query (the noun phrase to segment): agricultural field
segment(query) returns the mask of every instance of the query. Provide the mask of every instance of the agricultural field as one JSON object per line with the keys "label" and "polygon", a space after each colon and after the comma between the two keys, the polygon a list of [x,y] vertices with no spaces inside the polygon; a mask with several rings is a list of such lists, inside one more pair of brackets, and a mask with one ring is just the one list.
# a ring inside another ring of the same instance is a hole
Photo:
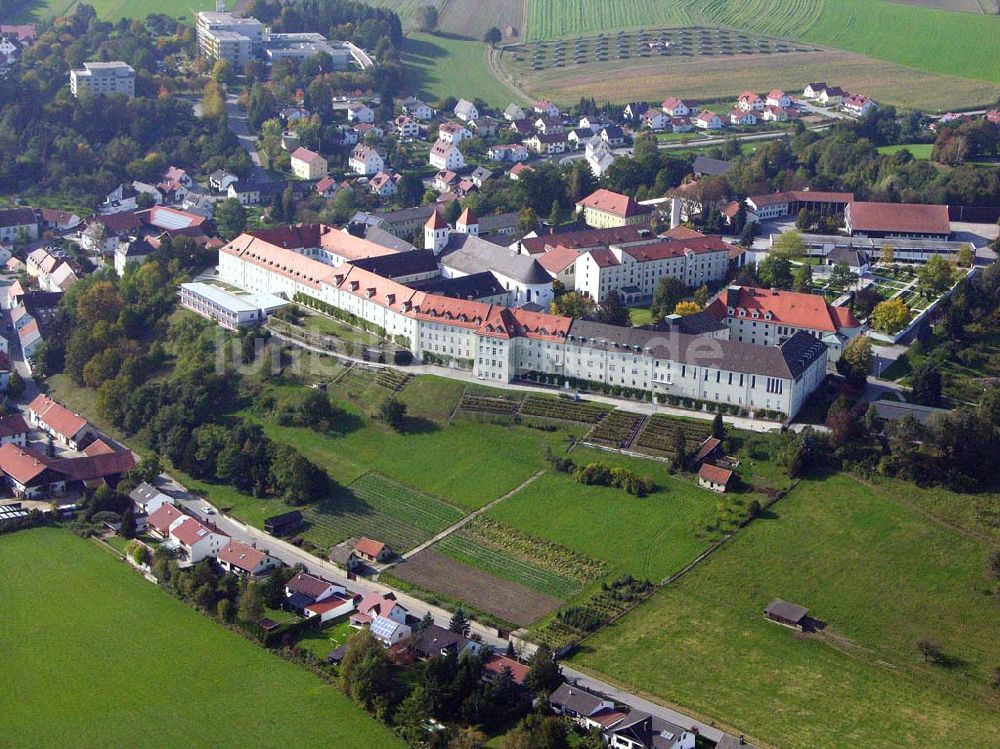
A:
{"label": "agricultural field", "polygon": [[501,53],[501,65],[510,79],[530,97],[548,97],[558,104],[569,105],[578,102],[581,95],[619,103],[638,100],[661,101],[668,93],[685,98],[704,101],[734,101],[742,90],[766,91],[777,86],[794,93],[801,90],[805,82],[816,79],[836,80],[847,90],[862,91],[883,103],[933,112],[995,101],[1000,95],[1000,84],[926,72],[849,52],[830,50],[762,55],[720,55],[689,58],[632,58],[625,69],[618,59],[532,71],[529,56],[522,55],[522,61],[513,60],[516,50]]}
{"label": "agricultural field", "polygon": [[[481,98],[492,106],[502,108],[521,97],[494,76],[487,59],[488,47],[482,41],[435,34],[411,33],[404,42],[403,59],[410,71],[415,89],[431,103],[452,96],[461,96],[469,99]],[[461,75],[456,77],[456,71],[461,71]]]}
{"label": "agricultural field", "polygon": [[540,593],[524,585],[497,576],[454,559],[439,552],[432,547],[418,553],[403,563],[392,568],[392,573],[395,577],[429,591],[441,594],[455,600],[464,602],[503,621],[520,626],[524,626],[558,609],[562,602],[560,598]]}
{"label": "agricultural field", "polygon": [[596,3],[585,0],[532,0],[528,12],[526,39],[531,40],[546,39],[621,29],[666,26],[716,25],[803,41],[862,54],[920,70],[1000,83],[1000,61],[995,54],[995,41],[1000,35],[1000,16],[955,12],[882,0],[676,0],[668,4],[651,0],[634,0],[628,3]]}
{"label": "agricultural field", "polygon": [[306,508],[302,513],[309,526],[299,535],[321,546],[330,546],[352,537],[367,536],[386,542],[397,554],[408,551],[459,520],[464,514],[462,510],[429,496],[416,492],[375,473],[368,473],[331,499]]}
{"label": "agricultural field", "polygon": [[641,450],[647,450],[656,455],[660,455],[674,459],[675,432],[679,429],[685,434],[685,451],[693,455],[701,443],[711,435],[711,429],[708,423],[703,421],[691,421],[668,416],[663,414],[653,414],[646,422],[642,431],[635,440],[634,447]]}
{"label": "agricultural field", "polygon": [[570,548],[578,553],[603,562],[612,574],[628,573],[638,578],[662,579],[677,571],[725,532],[734,529],[751,497],[739,494],[717,495],[700,488],[690,478],[670,476],[668,462],[640,459],[588,448],[576,448],[569,454],[577,465],[598,462],[614,467],[624,467],[655,481],[658,490],[644,498],[634,497],[617,488],[581,485],[568,475],[550,472],[492,508],[485,516],[523,532]]}
{"label": "agricultural field", "polygon": [[0,677],[0,692],[18,696],[4,706],[4,747],[79,746],[148,746],[152,730],[161,746],[192,746],[192,728],[211,716],[213,746],[240,748],[261,744],[263,736],[276,736],[306,746],[402,746],[396,736],[343,696],[338,689],[233,633],[142,579],[97,545],[57,528],[45,528],[0,535],[0,568],[32,570],[31,575],[5,575],[3,586],[4,611],[0,645],[4,654]]}
{"label": "agricultural field", "polygon": [[[805,481],[691,573],[657,594],[632,614],[587,641],[575,664],[606,675],[626,686],[738,727],[765,745],[898,747],[945,742],[986,749],[1000,743],[1000,723],[996,722],[997,695],[989,686],[1000,630],[1000,617],[984,570],[991,545],[982,523],[967,517],[958,525],[951,518],[962,516],[968,497],[889,484],[871,485],[843,474],[820,481]],[[818,632],[802,635],[766,622],[759,612],[776,597],[804,605],[822,624]],[[940,643],[947,659],[943,666],[924,663],[914,644],[923,637]],[[697,679],[676,679],[676,673],[698,673]]]}
{"label": "agricultural field", "polygon": [[[195,12],[202,10],[213,10],[216,4],[211,0],[87,0],[86,4],[93,6],[99,18],[110,21],[116,21],[123,17],[142,19],[152,13],[164,14],[182,20],[193,22]],[[18,18],[19,22],[40,21],[72,12],[77,4],[77,0],[38,0],[26,4],[25,8]],[[227,7],[235,6],[235,0],[229,0]]]}
{"label": "agricultural field", "polygon": [[933,152],[933,143],[911,143],[909,144],[903,144],[879,147],[879,153],[886,155],[893,155],[901,151],[908,151],[915,159],[922,160],[930,160]]}
{"label": "agricultural field", "polygon": [[467,37],[480,41],[491,27],[500,28],[504,42],[519,39],[523,34],[525,0],[490,0],[486,2],[479,0],[447,0],[439,18],[438,29],[444,33]]}
{"label": "agricultural field", "polygon": [[586,441],[614,448],[624,448],[629,446],[640,428],[644,417],[635,413],[615,410],[595,426],[593,430],[587,435]]}
{"label": "agricultural field", "polygon": [[610,412],[611,408],[599,403],[584,401],[574,401],[563,398],[532,394],[523,401],[519,412],[522,417],[526,416],[559,421],[568,421],[586,424],[592,424],[601,420]]}

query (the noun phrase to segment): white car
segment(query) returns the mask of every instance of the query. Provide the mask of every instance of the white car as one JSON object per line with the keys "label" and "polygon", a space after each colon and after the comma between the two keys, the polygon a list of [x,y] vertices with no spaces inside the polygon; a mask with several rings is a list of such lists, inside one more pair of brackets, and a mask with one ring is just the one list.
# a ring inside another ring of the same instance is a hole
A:
{"label": "white car", "polygon": [[215,514],[215,509],[211,506],[206,504],[201,507],[203,512],[209,515]]}

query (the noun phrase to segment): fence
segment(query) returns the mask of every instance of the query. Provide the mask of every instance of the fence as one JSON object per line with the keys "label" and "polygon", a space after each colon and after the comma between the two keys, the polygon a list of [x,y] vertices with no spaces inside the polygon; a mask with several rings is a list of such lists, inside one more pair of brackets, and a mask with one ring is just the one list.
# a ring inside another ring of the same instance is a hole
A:
{"label": "fence", "polygon": [[948,205],[949,220],[958,222],[981,223],[996,223],[1000,218],[1000,206],[956,206]]}

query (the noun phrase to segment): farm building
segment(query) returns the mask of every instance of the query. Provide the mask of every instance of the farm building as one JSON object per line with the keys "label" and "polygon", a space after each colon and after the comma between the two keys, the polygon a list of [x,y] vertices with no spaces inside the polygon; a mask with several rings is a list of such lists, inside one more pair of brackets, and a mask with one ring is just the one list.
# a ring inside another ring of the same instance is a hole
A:
{"label": "farm building", "polygon": [[732,471],[715,466],[709,463],[703,463],[699,470],[698,474],[699,486],[716,492],[725,493],[731,480],[733,475]]}
{"label": "farm building", "polygon": [[804,629],[804,623],[808,614],[808,609],[798,605],[786,602],[780,599],[775,599],[764,609],[763,616],[767,619],[778,624],[801,631]]}
{"label": "farm building", "polygon": [[852,202],[845,208],[844,219],[849,234],[871,237],[909,237],[948,240],[952,235],[948,206],[898,203]]}
{"label": "farm building", "polygon": [[382,562],[392,557],[392,550],[385,544],[378,541],[366,538],[360,538],[355,545],[355,552],[360,559],[371,562]]}
{"label": "farm building", "polygon": [[301,526],[303,518],[301,512],[297,510],[295,510],[284,513],[264,519],[264,530],[271,535],[280,536],[286,535],[296,530]]}

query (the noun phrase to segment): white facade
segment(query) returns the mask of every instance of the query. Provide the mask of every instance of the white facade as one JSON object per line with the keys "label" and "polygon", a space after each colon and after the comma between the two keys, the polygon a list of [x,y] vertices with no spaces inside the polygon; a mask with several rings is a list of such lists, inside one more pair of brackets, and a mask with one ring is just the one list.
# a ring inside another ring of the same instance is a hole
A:
{"label": "white facade", "polygon": [[450,170],[455,171],[464,168],[465,164],[463,155],[456,145],[439,140],[434,145],[430,151],[429,156],[429,164],[439,170]]}
{"label": "white facade", "polygon": [[85,62],[82,69],[75,69],[70,71],[70,88],[74,97],[79,97],[83,92],[91,95],[114,94],[122,94],[129,97],[133,97],[135,93],[135,70],[125,62],[117,61],[115,62]]}
{"label": "white facade", "polygon": [[373,148],[366,146],[358,146],[353,151],[349,161],[349,167],[352,172],[364,176],[368,176],[376,174],[384,170],[385,166],[384,161],[379,153]]}

